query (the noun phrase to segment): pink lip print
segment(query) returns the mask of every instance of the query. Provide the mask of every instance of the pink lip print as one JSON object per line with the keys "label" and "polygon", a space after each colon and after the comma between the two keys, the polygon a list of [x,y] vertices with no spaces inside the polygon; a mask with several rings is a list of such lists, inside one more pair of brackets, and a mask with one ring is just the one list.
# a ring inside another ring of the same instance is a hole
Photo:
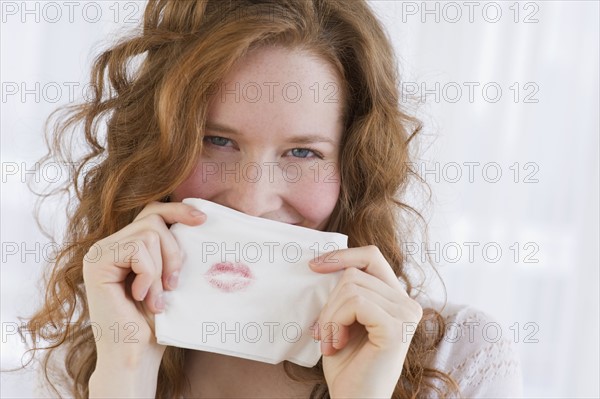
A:
{"label": "pink lip print", "polygon": [[245,289],[249,285],[253,282],[254,277],[249,267],[243,263],[222,262],[214,264],[205,274],[205,277],[211,286],[224,292],[233,292]]}

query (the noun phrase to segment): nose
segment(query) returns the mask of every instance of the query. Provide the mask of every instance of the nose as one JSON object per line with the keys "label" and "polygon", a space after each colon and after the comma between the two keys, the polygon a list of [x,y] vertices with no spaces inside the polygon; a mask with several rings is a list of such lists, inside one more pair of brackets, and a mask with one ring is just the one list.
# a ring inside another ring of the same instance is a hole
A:
{"label": "nose", "polygon": [[249,215],[271,219],[278,219],[274,216],[283,205],[283,201],[277,180],[266,174],[264,168],[260,168],[257,163],[253,163],[244,166],[239,174],[227,176],[225,189],[221,198],[222,205],[226,206]]}

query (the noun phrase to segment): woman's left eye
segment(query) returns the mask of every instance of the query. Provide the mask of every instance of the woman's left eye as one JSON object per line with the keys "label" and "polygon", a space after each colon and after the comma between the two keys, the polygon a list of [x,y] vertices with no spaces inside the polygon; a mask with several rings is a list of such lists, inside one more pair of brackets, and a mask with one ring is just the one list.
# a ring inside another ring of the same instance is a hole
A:
{"label": "woman's left eye", "polygon": [[210,143],[216,146],[225,146],[231,141],[228,139],[223,137],[215,136],[205,136],[204,139]]}
{"label": "woman's left eye", "polygon": [[292,155],[293,156],[299,158],[308,158],[314,156],[318,158],[322,158],[322,156],[314,151],[306,148],[295,148],[290,151]]}

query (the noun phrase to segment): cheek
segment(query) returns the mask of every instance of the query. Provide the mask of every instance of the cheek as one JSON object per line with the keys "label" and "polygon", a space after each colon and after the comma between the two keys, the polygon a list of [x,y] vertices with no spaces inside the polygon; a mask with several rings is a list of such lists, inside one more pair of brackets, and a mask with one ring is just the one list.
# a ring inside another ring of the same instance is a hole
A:
{"label": "cheek", "polygon": [[328,219],[336,206],[339,196],[340,190],[340,184],[338,174],[330,174],[328,178],[312,179],[303,179],[295,183],[288,183],[286,193],[286,197],[288,201],[310,224],[312,228],[319,228],[324,227]]}
{"label": "cheek", "polygon": [[210,197],[215,191],[219,189],[219,184],[218,179],[211,178],[211,173],[213,172],[209,167],[205,167],[203,163],[199,163],[193,173],[179,186],[174,190],[171,198],[175,201],[180,201],[185,198],[189,197],[206,199]]}

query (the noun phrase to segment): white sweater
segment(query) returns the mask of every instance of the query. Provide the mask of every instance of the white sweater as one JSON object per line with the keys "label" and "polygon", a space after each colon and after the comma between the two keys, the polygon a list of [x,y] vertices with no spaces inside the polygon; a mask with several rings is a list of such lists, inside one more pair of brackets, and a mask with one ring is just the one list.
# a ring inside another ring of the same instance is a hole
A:
{"label": "white sweater", "polygon": [[[430,360],[429,365],[449,374],[453,377],[460,387],[461,395],[466,398],[515,398],[523,396],[523,387],[520,360],[510,333],[488,314],[469,306],[448,303],[441,312],[447,324],[446,333],[435,354]],[[442,307],[435,302],[429,305],[439,311]]]}

